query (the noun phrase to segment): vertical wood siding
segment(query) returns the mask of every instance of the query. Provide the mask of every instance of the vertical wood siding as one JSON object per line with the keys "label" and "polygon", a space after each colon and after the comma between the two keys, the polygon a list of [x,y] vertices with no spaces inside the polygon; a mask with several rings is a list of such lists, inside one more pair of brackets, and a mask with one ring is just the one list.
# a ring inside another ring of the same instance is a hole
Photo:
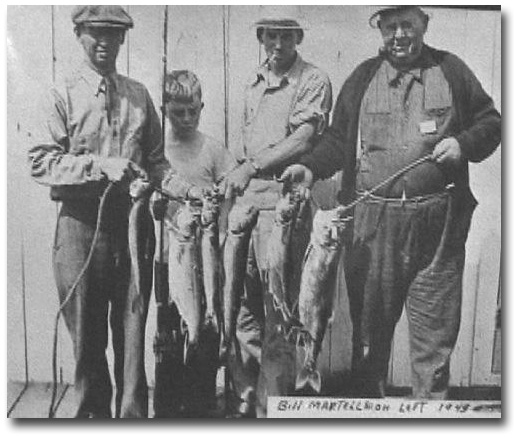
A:
{"label": "vertical wood siding", "polygon": [[[58,305],[51,264],[51,252],[57,208],[49,199],[48,190],[31,181],[27,161],[31,125],[37,118],[37,98],[53,81],[60,82],[81,60],[81,49],[75,39],[70,18],[72,6],[9,6],[7,34],[8,76],[7,150],[8,169],[8,267],[8,378],[23,381],[25,374],[24,332],[28,338],[29,378],[36,381],[49,381],[51,377],[51,350],[54,318]],[[237,157],[242,154],[241,125],[244,85],[262,56],[252,25],[260,10],[257,6],[169,6],[168,51],[168,69],[191,69],[198,75],[202,83],[205,104],[200,129],[223,142],[227,137],[227,146]],[[464,282],[462,329],[452,363],[452,384],[460,386],[488,384],[500,385],[500,377],[491,373],[495,314],[497,301],[501,239],[501,150],[483,163],[471,166],[471,186],[479,202],[470,232]],[[301,12],[308,29],[299,49],[303,57],[327,71],[332,81],[335,100],[342,84],[358,63],[376,54],[381,42],[378,31],[368,28],[367,21],[374,8],[370,6],[301,6]],[[428,44],[455,52],[470,66],[501,109],[501,13],[427,8],[432,17],[426,39]],[[161,94],[164,6],[131,6],[127,7],[135,22],[135,28],[129,32],[118,61],[118,71],[144,83],[149,90],[158,111],[161,105]],[[337,285],[338,310],[326,338],[320,363],[326,373],[342,372],[349,367],[351,323],[348,316],[345,284]],[[390,383],[400,386],[409,386],[409,368],[406,321],[403,316],[397,330],[391,362]],[[63,381],[73,381],[73,362],[70,340],[65,328],[61,323],[59,362]],[[318,185],[315,191],[317,200],[324,209],[334,206],[338,177]],[[147,329],[147,374],[152,385],[154,363],[152,341],[155,330],[155,307],[151,305]],[[27,325],[23,325],[23,273],[25,282]],[[224,93],[226,80],[229,84],[228,95]],[[22,272],[22,241],[25,268]],[[224,63],[224,47],[229,58]]]}

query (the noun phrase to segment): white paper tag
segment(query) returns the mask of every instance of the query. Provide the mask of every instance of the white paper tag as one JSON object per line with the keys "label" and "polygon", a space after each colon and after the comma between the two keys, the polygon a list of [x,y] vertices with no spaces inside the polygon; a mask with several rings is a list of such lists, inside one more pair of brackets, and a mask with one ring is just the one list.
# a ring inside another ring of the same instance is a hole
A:
{"label": "white paper tag", "polygon": [[421,133],[424,134],[430,134],[435,133],[437,132],[437,128],[435,120],[427,120],[429,121],[424,121],[419,123],[419,128]]}

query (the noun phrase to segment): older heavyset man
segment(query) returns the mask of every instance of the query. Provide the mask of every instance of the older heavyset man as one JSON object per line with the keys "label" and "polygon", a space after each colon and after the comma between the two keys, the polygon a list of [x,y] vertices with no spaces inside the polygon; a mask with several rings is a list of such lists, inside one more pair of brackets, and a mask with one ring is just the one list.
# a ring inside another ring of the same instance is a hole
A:
{"label": "older heavyset man", "polygon": [[370,19],[380,30],[385,45],[378,56],[362,63],[345,82],[339,95],[331,126],[315,149],[300,159],[301,165],[292,166],[282,175],[309,187],[314,178],[324,178],[343,168],[342,202],[346,204],[415,160],[430,155],[432,160],[415,168],[385,187],[354,209],[353,240],[349,242],[346,264],[346,276],[354,325],[354,369],[361,396],[383,396],[394,329],[405,303],[409,324],[413,395],[417,398],[439,398],[447,396],[450,356],[456,341],[460,322],[462,278],[467,234],[476,201],[469,189],[468,162],[478,162],[488,157],[501,141],[501,119],[492,102],[468,67],[458,57],[423,44],[429,18],[418,6],[397,6],[379,10]]}
{"label": "older heavyset man", "polygon": [[240,412],[244,415],[252,415],[255,408],[255,396],[258,396],[258,415],[265,415],[267,395],[285,395],[294,391],[295,346],[286,342],[282,334],[277,332],[276,325],[281,321],[278,312],[274,309],[271,296],[265,293],[266,257],[267,244],[273,221],[273,211],[282,191],[282,184],[275,179],[288,164],[294,163],[309,150],[325,128],[332,101],[330,82],[327,75],[315,66],[303,60],[296,49],[303,39],[304,32],[295,16],[297,12],[285,7],[268,8],[268,14],[256,23],[257,38],[264,47],[267,58],[252,77],[245,90],[245,106],[243,131],[245,157],[240,165],[225,178],[226,196],[230,198],[232,194],[242,195],[235,202],[254,206],[260,210],[258,222],[253,232],[248,259],[244,298],[238,320],[236,358],[231,368],[237,393],[241,400]]}
{"label": "older heavyset man", "polygon": [[102,224],[91,262],[73,297],[64,308],[64,317],[72,338],[76,363],[75,386],[78,406],[76,416],[80,418],[111,418],[112,388],[105,351],[108,343],[108,320],[111,324],[114,353],[114,374],[116,385],[115,417],[146,417],[148,412],[147,384],[144,368],[144,331],[152,279],[151,265],[142,266],[144,306],[132,307],[137,291],[132,280],[127,228],[130,205],[129,184],[136,177],[146,177],[157,186],[167,172],[167,179],[178,195],[185,195],[190,187],[187,183],[177,184],[169,170],[161,142],[160,122],[148,92],[143,85],[116,72],[116,59],[127,29],[134,27],[132,19],[120,6],[77,6],[72,12],[75,34],[84,51],[85,61],[76,73],[67,79],[62,87],[53,89],[42,112],[43,118],[29,153],[32,177],[39,183],[50,186],[52,199],[62,201],[53,251],[54,272],[60,301],[66,300],[71,288],[84,266],[93,241],[100,198],[109,181],[116,184],[106,200]]}

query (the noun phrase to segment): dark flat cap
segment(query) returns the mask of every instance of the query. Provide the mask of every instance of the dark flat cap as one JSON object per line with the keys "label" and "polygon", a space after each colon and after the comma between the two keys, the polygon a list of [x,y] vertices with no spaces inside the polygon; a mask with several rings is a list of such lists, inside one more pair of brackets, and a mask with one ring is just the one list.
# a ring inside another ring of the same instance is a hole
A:
{"label": "dark flat cap", "polygon": [[380,9],[373,13],[369,19],[369,23],[372,28],[377,28],[380,21],[382,19],[386,16],[392,13],[406,11],[404,10],[414,9],[418,10],[421,14],[426,15],[423,10],[419,6],[413,5],[397,5],[395,6],[388,6]]}
{"label": "dark flat cap", "polygon": [[120,6],[96,5],[87,5],[85,6],[76,6],[71,15],[72,20],[75,25],[79,25],[84,24],[89,26],[102,27],[114,27],[126,29],[134,27],[133,21],[129,14]]}

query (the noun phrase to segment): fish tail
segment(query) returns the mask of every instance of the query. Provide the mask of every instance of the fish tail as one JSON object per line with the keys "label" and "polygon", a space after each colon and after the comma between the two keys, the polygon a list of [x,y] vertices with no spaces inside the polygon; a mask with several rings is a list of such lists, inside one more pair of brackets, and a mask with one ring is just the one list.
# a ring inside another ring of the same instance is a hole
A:
{"label": "fish tail", "polygon": [[219,324],[217,316],[214,314],[207,314],[205,318],[204,327],[213,331],[218,334],[220,330],[219,329]]}
{"label": "fish tail", "polygon": [[297,391],[298,390],[307,387],[305,386],[310,386],[318,395],[321,391],[321,377],[319,371],[315,370],[308,366],[304,366],[297,375],[295,387]]}

